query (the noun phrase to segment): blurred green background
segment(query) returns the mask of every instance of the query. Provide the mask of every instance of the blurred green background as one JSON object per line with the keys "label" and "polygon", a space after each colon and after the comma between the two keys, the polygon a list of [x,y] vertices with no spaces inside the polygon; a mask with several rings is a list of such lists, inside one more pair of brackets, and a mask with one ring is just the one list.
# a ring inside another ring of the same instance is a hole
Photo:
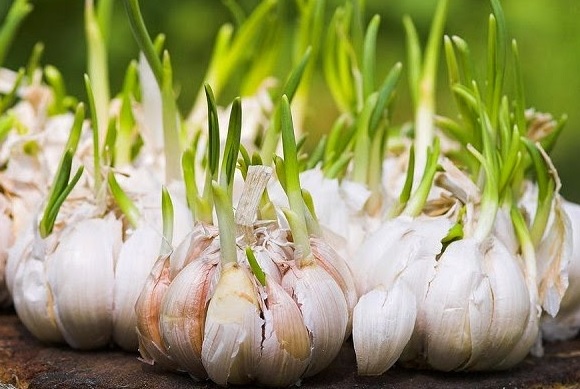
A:
{"label": "blurred green background", "polygon": [[[577,0],[510,0],[503,2],[510,36],[518,40],[528,106],[559,116],[566,112],[569,117],[568,124],[552,154],[563,181],[562,193],[569,199],[580,203],[580,160],[576,159],[580,144],[580,4]],[[151,34],[166,33],[166,46],[172,55],[180,107],[187,112],[201,83],[217,30],[224,22],[233,22],[233,17],[221,1],[181,0],[141,0],[142,12]],[[33,0],[34,10],[25,21],[5,62],[5,67],[16,68],[25,64],[34,44],[41,40],[45,45],[43,63],[55,65],[63,72],[69,92],[85,100],[82,76],[85,71],[85,49],[83,19],[84,0]],[[407,13],[412,17],[422,37],[426,37],[436,0],[366,0],[365,22],[376,13],[381,15],[378,54],[378,76],[383,77],[395,62],[405,60],[402,16]],[[453,0],[450,5],[445,33],[460,36],[469,43],[478,64],[484,69],[487,30],[487,19],[491,9],[487,0]],[[112,39],[110,43],[110,74],[113,93],[119,90],[126,65],[138,54],[130,31],[122,1],[117,1],[114,6]],[[328,92],[315,87],[312,91],[311,108],[306,124],[314,128],[327,129],[336,113]],[[442,113],[451,108],[445,73],[445,64],[442,60],[440,68],[438,105]],[[407,94],[402,92],[395,118],[401,121],[410,119],[410,105]],[[248,12],[257,4],[257,0],[238,0],[239,4]],[[0,20],[2,20],[12,0],[0,0]],[[327,0],[327,19],[334,7],[343,2]],[[281,69],[281,77],[289,69]],[[281,0],[291,4],[294,0]]]}

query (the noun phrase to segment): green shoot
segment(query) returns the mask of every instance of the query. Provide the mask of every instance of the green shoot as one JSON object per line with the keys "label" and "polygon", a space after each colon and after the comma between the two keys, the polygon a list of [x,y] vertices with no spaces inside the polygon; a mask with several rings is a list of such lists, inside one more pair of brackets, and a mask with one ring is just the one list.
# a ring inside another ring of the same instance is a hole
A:
{"label": "green shoot", "polygon": [[258,281],[262,286],[266,286],[266,275],[263,271],[259,265],[255,256],[251,248],[252,247],[247,246],[245,251],[248,262],[253,273]]}
{"label": "green shoot", "polygon": [[163,238],[161,252],[169,252],[173,239],[174,221],[174,209],[172,201],[169,192],[164,185],[162,188],[161,204],[163,221]]}
{"label": "green shoot", "polygon": [[33,7],[29,2],[29,0],[14,0],[8,11],[6,18],[2,21],[0,31],[0,66],[2,66],[10,47],[21,24],[28,14],[32,11]]}
{"label": "green shoot", "polygon": [[110,191],[118,206],[121,211],[125,216],[133,228],[135,228],[139,225],[140,217],[140,213],[137,207],[133,202],[127,195],[120,186],[117,181],[113,172],[111,171],[107,175],[107,180]]}
{"label": "green shoot", "polygon": [[288,99],[284,94],[281,101],[281,127],[284,155],[285,177],[285,190],[289,201],[290,209],[284,211],[289,223],[298,255],[297,260],[300,266],[304,265],[304,260],[310,260],[311,252],[307,227],[305,217],[305,206],[300,185],[296,144],[290,108],[290,104]]}

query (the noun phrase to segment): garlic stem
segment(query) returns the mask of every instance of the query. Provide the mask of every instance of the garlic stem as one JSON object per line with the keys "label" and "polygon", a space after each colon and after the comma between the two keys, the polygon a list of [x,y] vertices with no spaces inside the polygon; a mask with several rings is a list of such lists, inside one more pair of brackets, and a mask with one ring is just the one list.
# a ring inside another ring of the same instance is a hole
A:
{"label": "garlic stem", "polygon": [[231,200],[226,188],[219,186],[216,181],[212,181],[212,188],[218,221],[221,256],[222,264],[237,262],[237,247],[235,234],[236,228],[234,220],[234,215]]}
{"label": "garlic stem", "polygon": [[134,59],[128,66],[126,72],[122,91],[120,96],[121,104],[118,121],[117,138],[114,146],[115,162],[115,166],[122,166],[130,164],[131,160],[135,126],[135,120],[132,109],[133,95],[137,93],[138,78],[137,69],[137,63]]}
{"label": "garlic stem", "polygon": [[93,190],[96,198],[99,192],[102,184],[101,169],[101,157],[100,153],[99,126],[98,115],[91,83],[89,76],[85,74],[84,78],[91,115],[91,119],[93,135],[93,152],[94,186]]}
{"label": "garlic stem", "polygon": [[[239,68],[242,63],[247,57],[249,47],[254,47],[257,40],[265,33],[263,27],[267,25],[266,20],[272,10],[277,3],[277,0],[267,0],[260,3],[234,35],[232,25],[224,25],[219,31],[211,58],[203,81],[213,86],[216,96],[219,96],[233,72]],[[202,105],[203,97],[203,92],[200,91],[188,116],[188,120],[195,119],[198,115],[198,111]]]}
{"label": "garlic stem", "polygon": [[[92,88],[95,104],[96,115],[100,124],[108,123],[108,112],[110,96],[109,85],[108,80],[109,80],[107,60],[107,52],[104,34],[109,34],[101,29],[109,25],[105,12],[101,10],[100,14],[102,21],[97,20],[95,13],[93,0],[85,0],[85,31],[87,43],[87,74],[94,84]],[[98,6],[101,9],[101,0]],[[98,140],[102,142],[103,138]]]}
{"label": "garlic stem", "polygon": [[229,197],[232,198],[233,183],[234,175],[238,158],[241,135],[242,114],[241,105],[241,100],[238,96],[232,103],[228,130],[220,174],[220,186],[228,188]]}
{"label": "garlic stem", "polygon": [[299,253],[297,260],[300,267],[303,259],[311,256],[311,252],[305,217],[305,206],[300,186],[296,144],[290,109],[290,104],[286,95],[283,95],[281,102],[281,128],[284,154],[285,178],[285,189],[289,202],[290,210],[283,210],[286,216],[290,225],[297,252]]}
{"label": "garlic stem", "polygon": [[[435,138],[433,148],[427,150],[427,158],[424,169],[422,169],[423,175],[415,192],[411,195],[405,207],[403,214],[414,217],[418,216],[421,212],[424,206],[432,186],[435,174],[438,168],[438,160],[440,152],[440,147],[439,138]],[[412,176],[406,180],[413,180]]]}
{"label": "garlic stem", "polygon": [[179,142],[179,120],[174,91],[173,90],[173,73],[169,55],[167,51],[164,51],[162,66],[163,74],[162,84],[160,84],[162,103],[163,130],[165,165],[165,178],[166,182],[170,182],[174,180],[178,180],[182,175],[180,170],[181,166],[180,162],[181,148]]}
{"label": "garlic stem", "polygon": [[174,209],[172,200],[168,190],[166,186],[162,187],[161,207],[162,211],[163,227],[163,240],[161,248],[161,255],[162,255],[170,251],[172,243],[173,238],[174,222]]}
{"label": "garlic stem", "polygon": [[262,286],[266,286],[266,276],[265,274],[259,265],[257,260],[250,246],[247,246],[245,252],[252,271],[256,278],[260,283]]}
{"label": "garlic stem", "polygon": [[159,85],[161,86],[163,82],[163,66],[157,54],[156,54],[154,46],[147,31],[140,9],[138,0],[125,0],[124,2],[130,25],[135,39],[139,47],[144,54],[148,62]]}
{"label": "garlic stem", "polygon": [[198,210],[197,211],[199,194],[196,181],[195,162],[195,148],[193,147],[184,151],[181,161],[186,195],[187,203],[192,215],[192,220],[197,220]]}
{"label": "garlic stem", "polygon": [[371,20],[367,28],[364,39],[364,43],[362,61],[362,74],[363,98],[366,99],[375,91],[376,55],[376,43],[379,25],[380,25],[380,15],[375,15]]}
{"label": "garlic stem", "polygon": [[[283,103],[279,101],[275,109],[269,126],[265,134],[260,153],[262,159],[265,165],[271,164],[279,141],[280,131],[280,121],[279,117],[281,108],[280,107]],[[297,89],[300,84],[302,77],[311,57],[312,51],[311,47],[308,47],[302,58],[296,67],[292,71],[286,81],[282,90],[282,96],[286,96],[289,102],[292,102]]]}
{"label": "garlic stem", "polygon": [[421,179],[427,156],[427,150],[433,143],[435,105],[435,94],[437,70],[441,43],[449,0],[442,0],[438,4],[430,31],[424,58],[424,62],[421,62],[420,50],[416,31],[410,19],[405,17],[404,23],[409,39],[409,70],[412,94],[415,102],[415,138],[414,142],[417,161],[415,179]]}

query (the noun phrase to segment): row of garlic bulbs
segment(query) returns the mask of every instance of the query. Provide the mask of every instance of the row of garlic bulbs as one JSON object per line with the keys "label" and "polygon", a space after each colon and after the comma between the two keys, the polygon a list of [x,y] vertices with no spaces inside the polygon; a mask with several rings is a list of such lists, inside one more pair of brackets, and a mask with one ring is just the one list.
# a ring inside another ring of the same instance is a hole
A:
{"label": "row of garlic bulbs", "polygon": [[[403,140],[403,151],[379,153],[380,183],[359,179],[357,160],[347,164],[340,178],[328,178],[325,163],[301,172],[300,185],[312,194],[314,210],[287,197],[279,181],[272,181],[267,191],[278,210],[293,205],[296,214],[252,225],[251,232],[237,235],[235,249],[224,248],[224,223],[192,222],[183,187],[171,191],[177,220],[171,236],[164,236],[159,193],[163,176],[159,154],[143,157],[154,164],[117,169],[129,177],[119,181],[138,206],[142,223],[132,226],[107,193],[95,195],[92,190],[96,178],[85,174],[63,205],[51,235],[39,237],[36,216],[30,213],[19,232],[20,237],[9,253],[8,283],[18,314],[29,330],[42,341],[67,343],[75,348],[95,348],[114,342],[131,351],[138,346],[144,360],[174,370],[185,371],[199,379],[207,377],[222,385],[256,382],[266,385],[286,386],[319,372],[331,363],[352,329],[360,374],[381,374],[398,360],[408,366],[428,366],[441,371],[507,369],[522,360],[538,340],[542,310],[556,316],[567,282],[568,262],[573,258],[574,206],[561,200],[557,175],[546,154],[541,158],[554,182],[548,223],[535,243],[526,236],[540,203],[533,184],[516,195],[518,212],[505,205],[489,213],[489,182],[495,179],[493,168],[475,179],[468,169],[460,170],[445,155],[452,155],[455,140],[436,134],[443,144],[441,154],[416,147],[418,172],[414,180],[405,179],[413,169],[410,142]],[[576,328],[574,295],[567,294],[562,303],[563,315],[547,320],[546,330],[552,338],[562,336],[552,328]],[[73,164],[91,167],[94,149],[85,131]],[[42,146],[43,169],[59,165],[56,161],[67,141],[66,134],[52,152]],[[35,196],[18,196],[35,204],[23,207],[38,212],[47,193],[44,184]],[[368,117],[379,103],[381,90],[368,92],[364,104]],[[265,275],[262,281],[249,262],[248,245]],[[322,229],[308,227],[308,244],[298,238],[308,224],[319,218]],[[416,195],[402,202],[399,195],[408,180]],[[364,123],[365,110],[349,112],[348,122]],[[157,119],[148,118],[146,123],[163,122],[157,97]],[[70,113],[68,123],[57,127],[64,134],[73,126]],[[50,175],[32,178],[29,183],[50,182]],[[147,189],[135,190],[155,171]],[[361,151],[373,156],[372,141]],[[294,223],[302,226],[302,231],[286,228]],[[2,236],[9,246],[13,244],[10,234]],[[162,95],[157,84],[151,83],[156,95]],[[450,235],[459,224],[461,236]],[[475,149],[485,161],[484,148]],[[10,169],[19,158],[10,156]],[[174,249],[162,243],[171,239]],[[36,109],[43,121],[46,112]],[[393,69],[395,79],[401,67]]]}

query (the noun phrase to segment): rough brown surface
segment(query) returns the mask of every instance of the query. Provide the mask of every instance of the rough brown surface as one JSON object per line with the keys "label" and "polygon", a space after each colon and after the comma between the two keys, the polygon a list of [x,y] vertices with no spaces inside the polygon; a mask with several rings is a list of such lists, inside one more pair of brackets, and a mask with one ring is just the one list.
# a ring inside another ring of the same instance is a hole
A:
{"label": "rough brown surface", "polygon": [[[217,388],[213,384],[206,382],[194,383],[188,376],[158,372],[138,361],[136,355],[112,349],[92,352],[78,352],[65,347],[50,347],[37,342],[19,322],[13,313],[0,313],[0,383],[9,384],[19,388],[125,388],[129,389],[144,388],[174,389],[187,388]],[[580,388],[580,339],[569,342],[546,346],[546,356],[540,359],[528,358],[517,368],[506,372],[481,374],[465,373],[445,374],[426,371],[415,371],[396,367],[380,377],[360,377],[356,375],[354,354],[351,344],[346,344],[336,361],[324,372],[303,382],[301,388],[484,388]]]}

